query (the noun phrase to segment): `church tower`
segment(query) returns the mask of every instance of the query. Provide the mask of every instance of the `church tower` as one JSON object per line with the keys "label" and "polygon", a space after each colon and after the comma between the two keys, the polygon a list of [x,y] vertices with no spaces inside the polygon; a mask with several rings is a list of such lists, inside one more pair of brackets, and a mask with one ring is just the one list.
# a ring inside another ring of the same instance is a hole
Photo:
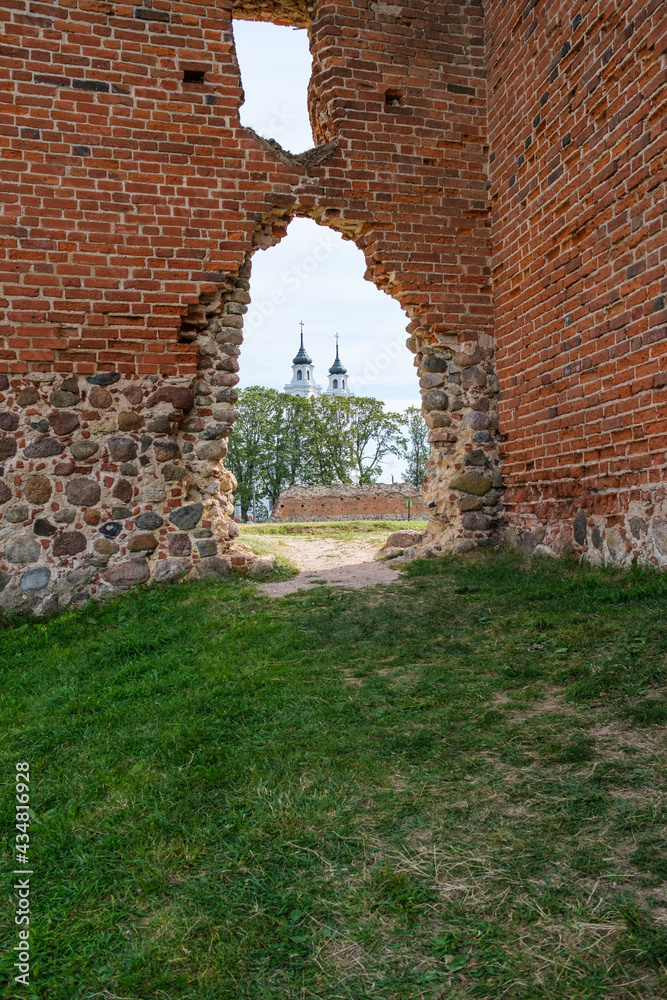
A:
{"label": "church tower", "polygon": [[293,374],[291,382],[284,386],[284,392],[308,398],[321,395],[321,387],[315,381],[313,361],[304,348],[303,335],[303,321],[300,322],[301,332],[300,348],[292,363]]}
{"label": "church tower", "polygon": [[353,396],[354,394],[348,388],[348,374],[339,357],[339,349],[338,345],[339,337],[336,332],[336,356],[333,364],[329,370],[329,384],[325,394],[327,395],[346,396]]}

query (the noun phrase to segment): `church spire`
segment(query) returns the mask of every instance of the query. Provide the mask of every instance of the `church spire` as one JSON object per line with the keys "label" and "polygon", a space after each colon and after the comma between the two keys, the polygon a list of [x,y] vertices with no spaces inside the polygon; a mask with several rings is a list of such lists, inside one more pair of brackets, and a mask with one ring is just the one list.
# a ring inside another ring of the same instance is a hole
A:
{"label": "church spire", "polygon": [[339,336],[337,332],[335,335],[336,343],[336,356],[334,362],[329,370],[329,385],[326,391],[326,395],[347,396],[355,395],[348,388],[347,370],[340,360],[339,351]]}
{"label": "church spire", "polygon": [[301,364],[306,365],[312,365],[312,359],[306,351],[304,346],[303,331],[304,326],[303,321],[300,321],[301,334],[300,335],[300,348],[293,360],[293,364],[297,365]]}
{"label": "church spire", "polygon": [[343,365],[339,357],[339,336],[337,332],[335,335],[336,343],[336,355],[335,360],[329,371],[329,375],[343,375],[347,374],[347,370]]}
{"label": "church spire", "polygon": [[292,363],[293,374],[291,382],[285,385],[283,391],[292,395],[296,395],[308,398],[321,395],[321,387],[316,383],[313,362],[304,345],[303,321],[300,321],[300,347]]}

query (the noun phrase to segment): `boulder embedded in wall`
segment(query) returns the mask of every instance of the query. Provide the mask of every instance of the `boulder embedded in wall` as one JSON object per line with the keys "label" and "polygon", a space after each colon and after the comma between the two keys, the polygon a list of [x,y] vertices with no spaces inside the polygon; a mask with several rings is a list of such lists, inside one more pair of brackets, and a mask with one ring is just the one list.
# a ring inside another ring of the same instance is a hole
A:
{"label": "boulder embedded in wall", "polygon": [[24,521],[28,518],[29,512],[28,507],[24,504],[17,504],[5,511],[5,520],[11,523],[20,523]]}
{"label": "boulder embedded in wall", "polygon": [[154,530],[160,527],[164,524],[163,518],[157,513],[152,511],[148,511],[135,518],[135,526],[143,531],[147,531]]}
{"label": "boulder embedded in wall", "polygon": [[128,544],[128,550],[133,552],[144,551],[152,551],[159,545],[157,540],[151,533],[140,533],[131,537]]}
{"label": "boulder embedded in wall", "polygon": [[484,506],[482,500],[476,497],[467,496],[460,499],[457,504],[460,511],[464,513],[471,511],[477,511],[482,510],[483,506]]}
{"label": "boulder embedded in wall", "polygon": [[55,433],[59,436],[63,436],[70,433],[79,426],[79,418],[77,413],[66,411],[54,412],[48,417],[48,421]]}
{"label": "boulder embedded in wall", "polygon": [[197,568],[198,575],[201,579],[214,578],[222,578],[230,576],[232,572],[231,560],[225,559],[217,556],[213,556],[202,561]]}
{"label": "boulder embedded in wall", "polygon": [[166,482],[178,482],[185,478],[187,471],[185,467],[179,466],[172,464],[165,464],[161,469],[163,477]]}
{"label": "boulder embedded in wall", "polygon": [[39,559],[42,550],[40,544],[34,537],[26,536],[14,538],[5,546],[4,552],[4,556],[7,561],[16,564],[27,564],[35,562]]}
{"label": "boulder embedded in wall", "polygon": [[563,525],[550,546],[558,556],[565,556],[573,552],[573,546],[571,529],[567,526]]}
{"label": "boulder embedded in wall", "polygon": [[450,482],[450,488],[455,490],[472,494],[478,496],[485,495],[491,488],[491,480],[484,476],[476,475],[472,473],[466,473],[455,476]]}
{"label": "boulder embedded in wall", "polygon": [[113,488],[112,496],[124,503],[129,503],[133,494],[133,487],[126,479],[120,479]]}
{"label": "boulder embedded in wall", "polygon": [[0,480],[0,505],[7,503],[11,498],[13,494],[11,490],[3,480]]}
{"label": "boulder embedded in wall", "polygon": [[452,426],[452,417],[448,414],[442,411],[435,410],[424,413],[424,420],[427,426],[432,429],[447,428]]}
{"label": "boulder embedded in wall", "polygon": [[80,403],[81,399],[78,393],[71,392],[60,389],[56,389],[51,392],[49,399],[52,406],[59,408],[64,408],[74,406]]}
{"label": "boulder embedded in wall", "polygon": [[95,542],[93,547],[96,553],[104,558],[108,558],[119,551],[119,546],[108,538],[98,538]]}
{"label": "boulder embedded in wall", "polygon": [[120,381],[121,375],[116,372],[106,372],[87,378],[86,381],[93,386],[102,386],[102,387],[110,385]]}
{"label": "boulder embedded in wall", "polygon": [[73,442],[70,446],[70,451],[74,458],[79,461],[83,461],[91,457],[99,451],[99,445],[91,439],[84,439]]}
{"label": "boulder embedded in wall", "polygon": [[14,456],[17,450],[17,443],[15,438],[11,436],[7,436],[0,439],[0,461],[3,461]]}
{"label": "boulder embedded in wall", "polygon": [[103,536],[109,539],[117,537],[122,532],[123,528],[122,524],[112,521],[106,521],[98,530]]}
{"label": "boulder embedded in wall", "polygon": [[479,410],[471,410],[464,416],[463,423],[475,430],[485,430],[489,428],[490,424],[490,420],[488,414]]}
{"label": "boulder embedded in wall", "polygon": [[143,492],[145,500],[151,502],[161,502],[165,500],[166,496],[166,488],[164,482],[157,480],[151,483],[150,483],[145,486]]}
{"label": "boulder embedded in wall", "polygon": [[573,528],[574,540],[580,545],[585,545],[587,541],[587,519],[585,511],[581,510],[578,513],[574,521]]}
{"label": "boulder embedded in wall", "polygon": [[141,386],[137,385],[131,385],[123,390],[123,394],[132,405],[138,405],[141,401],[143,397],[143,392]]}
{"label": "boulder embedded in wall", "polygon": [[112,395],[104,388],[97,386],[90,391],[89,401],[90,405],[95,409],[99,410],[108,408],[112,402]]}
{"label": "boulder embedded in wall", "polygon": [[163,415],[158,415],[147,423],[147,430],[154,434],[172,434],[172,425],[167,416]]}
{"label": "boulder embedded in wall", "polygon": [[191,566],[190,561],[183,559],[166,559],[159,562],[155,570],[155,580],[159,583],[165,583],[177,579],[181,577],[190,570]]}
{"label": "boulder embedded in wall", "polygon": [[56,439],[57,438],[42,438],[28,445],[24,450],[24,456],[27,458],[38,458],[51,457],[59,455],[63,452],[65,445]]}
{"label": "boulder embedded in wall", "polygon": [[148,564],[144,559],[138,558],[109,567],[101,575],[104,581],[119,590],[127,590],[150,579],[150,572]]}
{"label": "boulder embedded in wall", "polygon": [[0,413],[0,429],[6,431],[15,431],[19,425],[19,418],[17,414],[6,411]]}
{"label": "boulder embedded in wall", "polygon": [[120,462],[131,461],[136,458],[138,450],[138,443],[129,438],[113,438],[108,441],[109,453],[113,461]]}
{"label": "boulder embedded in wall", "polygon": [[182,507],[173,512],[169,517],[170,522],[181,530],[189,530],[195,527],[202,515],[204,506],[200,503],[194,503],[194,504]]}
{"label": "boulder embedded in wall", "polygon": [[235,403],[238,401],[238,391],[233,388],[225,388],[216,394],[216,401],[220,403],[224,402]]}
{"label": "boulder embedded in wall", "polygon": [[101,496],[100,484],[93,480],[78,477],[68,481],[66,487],[66,493],[68,501],[75,506],[87,507],[96,505],[99,501]]}
{"label": "boulder embedded in wall", "polygon": [[208,558],[216,555],[217,549],[217,544],[215,539],[211,538],[206,538],[196,542],[196,543],[200,558]]}
{"label": "boulder embedded in wall", "polygon": [[86,538],[80,531],[70,531],[64,532],[53,542],[53,555],[57,557],[65,557],[75,555],[86,550]]}
{"label": "boulder embedded in wall", "polygon": [[420,364],[420,370],[430,373],[443,373],[448,371],[449,360],[441,355],[434,354],[424,356]]}
{"label": "boulder embedded in wall", "polygon": [[609,553],[613,560],[616,561],[620,559],[624,553],[625,545],[622,537],[616,528],[611,528],[606,531],[605,539]]}
{"label": "boulder embedded in wall", "polygon": [[50,581],[51,573],[49,569],[45,567],[38,567],[26,571],[22,576],[20,582],[21,591],[28,592],[40,591],[47,587]]}
{"label": "boulder embedded in wall", "polygon": [[196,446],[196,455],[200,460],[215,461],[222,459],[226,456],[228,448],[225,440],[219,441],[208,441],[201,443]]}
{"label": "boulder embedded in wall", "polygon": [[165,438],[157,438],[154,442],[156,460],[161,463],[170,461],[180,457],[180,450],[177,443],[173,440]]}
{"label": "boulder embedded in wall", "polygon": [[35,505],[44,505],[49,499],[52,492],[52,487],[48,478],[41,475],[35,475],[28,477],[23,488],[23,494],[26,500]]}
{"label": "boulder embedded in wall", "polygon": [[473,388],[481,388],[486,386],[487,382],[487,376],[481,369],[475,366],[469,366],[463,368],[461,372],[461,386],[466,389]]}
{"label": "boulder embedded in wall", "polygon": [[193,390],[187,387],[173,386],[164,386],[155,391],[147,400],[147,406],[152,407],[161,402],[168,402],[175,408],[188,411],[194,406],[195,399]]}
{"label": "boulder embedded in wall", "polygon": [[170,534],[168,542],[168,547],[170,555],[178,557],[186,557],[190,555],[192,546],[190,538],[187,534]]}
{"label": "boulder embedded in wall", "polygon": [[137,430],[144,425],[144,421],[141,416],[131,411],[122,411],[118,417],[118,426],[121,431],[132,431]]}
{"label": "boulder embedded in wall", "polygon": [[462,519],[462,522],[464,529],[472,531],[478,531],[487,530],[491,520],[485,515],[472,512],[465,514]]}
{"label": "boulder embedded in wall", "polygon": [[33,527],[34,535],[42,537],[49,537],[55,534],[58,529],[47,519],[43,518],[39,518],[35,520]]}
{"label": "boulder embedded in wall", "polygon": [[19,407],[23,408],[37,403],[41,400],[39,394],[34,387],[29,387],[19,391],[16,398],[16,401]]}
{"label": "boulder embedded in wall", "polygon": [[427,411],[435,410],[442,411],[447,409],[449,405],[449,398],[446,392],[438,389],[429,389],[422,394],[422,408]]}

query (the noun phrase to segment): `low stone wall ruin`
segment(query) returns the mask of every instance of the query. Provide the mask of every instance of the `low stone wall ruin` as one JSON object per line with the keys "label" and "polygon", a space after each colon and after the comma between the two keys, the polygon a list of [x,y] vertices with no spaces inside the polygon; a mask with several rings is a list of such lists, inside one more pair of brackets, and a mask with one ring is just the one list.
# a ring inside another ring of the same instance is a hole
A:
{"label": "low stone wall ruin", "polygon": [[413,501],[409,516],[409,520],[427,520],[429,512],[424,504],[421,489],[403,483],[393,484],[378,484],[367,485],[293,486],[283,491],[274,506],[269,521],[274,522],[380,520],[395,521],[408,520],[407,500]]}

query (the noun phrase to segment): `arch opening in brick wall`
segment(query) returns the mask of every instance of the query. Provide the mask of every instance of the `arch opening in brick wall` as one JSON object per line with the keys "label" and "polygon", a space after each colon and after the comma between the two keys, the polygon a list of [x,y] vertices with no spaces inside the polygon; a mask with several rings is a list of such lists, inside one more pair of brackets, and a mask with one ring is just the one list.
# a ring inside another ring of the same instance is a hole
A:
{"label": "arch opening in brick wall", "polygon": [[[419,405],[412,356],[405,346],[406,315],[395,297],[384,295],[368,277],[365,255],[351,239],[309,218],[294,218],[274,232],[272,239],[261,238],[263,253],[254,253],[245,266],[249,286],[245,303],[229,305],[235,311],[221,322],[231,322],[239,333],[243,323],[241,353],[237,360],[243,385],[267,385],[279,389],[296,384],[300,395],[339,392],[382,399],[387,411],[400,412]],[[387,456],[382,465],[384,480],[402,479],[405,463],[397,456]],[[292,364],[299,345],[301,319],[305,320],[305,346],[314,363],[313,369]],[[219,320],[215,322],[216,338],[224,340],[228,334],[217,329]],[[336,357],[347,372],[339,374]]]}
{"label": "arch opening in brick wall", "polygon": [[[405,345],[405,329],[408,319],[397,298],[385,295],[368,277],[366,260],[361,249],[340,233],[309,218],[293,218],[284,236],[252,257],[248,310],[244,317],[244,343],[240,360],[244,384],[268,384],[279,388],[292,380],[292,361],[298,347],[302,319],[307,352],[313,357],[315,369],[295,367],[297,381],[314,379],[326,392],[336,376],[336,388],[341,388],[341,378],[356,396],[378,396],[394,411],[419,402],[412,357]],[[348,373],[328,372],[335,362],[337,348]]]}

